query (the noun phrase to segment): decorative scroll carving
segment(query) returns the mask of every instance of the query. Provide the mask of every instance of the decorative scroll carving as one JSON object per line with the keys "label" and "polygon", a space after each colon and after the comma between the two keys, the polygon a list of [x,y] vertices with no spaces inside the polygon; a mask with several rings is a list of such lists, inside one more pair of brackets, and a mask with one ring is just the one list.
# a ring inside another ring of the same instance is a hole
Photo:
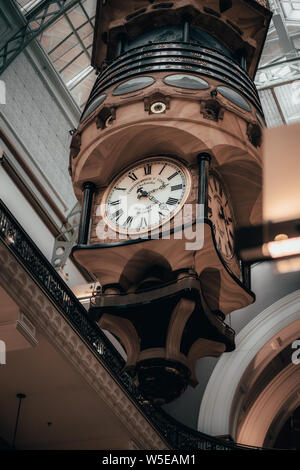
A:
{"label": "decorative scroll carving", "polygon": [[[150,113],[148,114],[157,114],[164,113],[167,111],[166,110],[170,109],[170,97],[161,93],[157,91],[151,95],[147,97],[144,98],[144,109]],[[155,105],[157,109],[155,111]]]}
{"label": "decorative scroll carving", "polygon": [[79,133],[75,133],[72,138],[70,146],[70,159],[76,158],[80,151],[81,145],[81,134]]}
{"label": "decorative scroll carving", "polygon": [[103,107],[99,113],[96,119],[96,124],[97,128],[104,129],[112,124],[112,121],[116,119],[116,108],[117,107],[108,105],[104,107]]}
{"label": "decorative scroll carving", "polygon": [[249,122],[247,125],[247,135],[250,142],[256,147],[260,147],[262,143],[262,133],[261,129],[259,125],[255,123]]}
{"label": "decorative scroll carving", "polygon": [[200,113],[202,114],[205,119],[211,120],[217,122],[220,120],[223,120],[224,112],[224,110],[222,106],[218,100],[213,98],[209,98],[207,99],[201,100],[200,109]]}

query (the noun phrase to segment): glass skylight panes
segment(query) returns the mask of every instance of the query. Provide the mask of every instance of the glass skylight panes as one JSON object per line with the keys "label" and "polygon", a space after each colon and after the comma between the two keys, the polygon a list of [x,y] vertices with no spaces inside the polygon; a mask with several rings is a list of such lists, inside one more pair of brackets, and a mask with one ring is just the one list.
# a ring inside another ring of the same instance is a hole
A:
{"label": "glass skylight panes", "polygon": [[259,92],[263,110],[265,115],[267,126],[270,127],[278,126],[283,124],[283,120],[282,119],[278,108],[275,100],[272,93],[272,90],[268,89]]}
{"label": "glass skylight panes", "polygon": [[[42,33],[39,40],[44,49],[48,54],[50,59],[77,103],[82,110],[84,106],[95,80],[95,75],[91,65],[91,60],[96,8],[96,0],[80,0],[76,6],[69,10],[63,15],[53,24]],[[18,4],[24,16],[42,0],[18,0]],[[50,8],[54,10],[57,6],[54,3]]]}
{"label": "glass skylight panes", "polygon": [[295,81],[295,82],[275,87],[274,90],[283,114],[287,124],[291,124],[295,122],[300,121],[300,80]]}

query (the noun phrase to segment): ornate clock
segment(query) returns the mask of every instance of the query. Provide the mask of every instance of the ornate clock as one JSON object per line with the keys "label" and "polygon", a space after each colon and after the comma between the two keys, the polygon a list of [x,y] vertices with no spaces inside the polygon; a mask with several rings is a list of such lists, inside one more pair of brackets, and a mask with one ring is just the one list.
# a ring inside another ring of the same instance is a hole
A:
{"label": "ornate clock", "polygon": [[234,256],[234,217],[230,201],[225,188],[219,176],[215,173],[210,174],[208,189],[208,215],[213,225],[216,244],[219,252],[226,263],[230,262]]}
{"label": "ornate clock", "polygon": [[123,233],[142,233],[158,227],[172,218],[183,206],[188,196],[191,186],[191,175],[185,166],[176,159],[160,156],[145,159],[129,167],[119,174],[109,186],[103,197],[102,215],[107,224],[114,230]]}
{"label": "ornate clock", "polygon": [[[233,240],[235,223],[250,225],[261,217],[260,201],[262,157],[261,139],[263,110],[253,80],[271,17],[266,0],[236,1],[178,0],[164,3],[145,0],[122,2],[106,2],[98,0],[92,61],[99,73],[71,143],[70,168],[76,196],[83,206],[77,247],[72,248],[74,257],[102,286],[91,299],[89,317],[116,336],[124,346],[127,356],[126,367],[137,379],[140,392],[148,400],[157,404],[167,403],[180,395],[188,385],[197,385],[196,364],[199,357],[217,357],[234,349],[234,332],[221,320],[233,311],[242,309],[255,300],[250,288],[250,267],[241,263],[235,253]],[[199,204],[208,210],[203,225],[195,223]],[[226,168],[231,194],[227,191],[222,179],[222,168]],[[185,223],[183,232],[181,214]]]}

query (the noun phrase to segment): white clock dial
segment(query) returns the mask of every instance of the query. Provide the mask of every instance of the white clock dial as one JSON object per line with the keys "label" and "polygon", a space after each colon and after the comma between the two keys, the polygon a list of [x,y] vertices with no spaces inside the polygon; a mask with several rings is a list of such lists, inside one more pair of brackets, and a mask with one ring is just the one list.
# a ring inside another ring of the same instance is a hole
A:
{"label": "white clock dial", "polygon": [[208,215],[213,224],[216,243],[218,249],[225,261],[230,261],[234,255],[234,223],[233,214],[229,199],[219,177],[215,174],[211,174],[209,179],[208,198]]}
{"label": "white clock dial", "polygon": [[157,227],[164,223],[172,217],[180,210],[186,199],[190,189],[190,175],[184,166],[175,160],[164,157],[154,157],[142,161],[122,173],[112,184],[108,189],[104,197],[105,211],[104,216],[109,225],[120,232],[127,233],[144,232]]}

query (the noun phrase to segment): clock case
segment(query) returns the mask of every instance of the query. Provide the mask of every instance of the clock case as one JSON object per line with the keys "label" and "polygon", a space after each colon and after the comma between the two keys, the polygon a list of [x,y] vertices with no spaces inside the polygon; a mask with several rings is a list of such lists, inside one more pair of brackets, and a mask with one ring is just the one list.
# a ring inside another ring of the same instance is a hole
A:
{"label": "clock case", "polygon": [[145,233],[141,238],[116,241],[112,240],[88,245],[77,245],[73,251],[75,259],[95,274],[102,287],[92,298],[89,313],[90,317],[102,328],[108,330],[118,338],[127,353],[126,369],[133,375],[137,375],[142,393],[149,401],[159,404],[168,402],[179,396],[189,384],[195,387],[198,383],[195,370],[196,361],[201,357],[209,355],[215,357],[234,349],[234,331],[224,322],[225,316],[233,310],[240,309],[254,301],[254,294],[243,284],[240,274],[240,263],[236,257],[226,264],[217,248],[213,223],[208,217],[208,190],[210,155],[206,153],[198,154],[197,165],[190,165],[192,185],[186,203],[195,204],[199,202],[205,206],[204,219],[200,222],[194,218],[191,222],[194,231],[197,223],[203,225],[204,246],[198,250],[186,250],[186,244],[192,241],[188,238],[175,236],[183,227],[175,226],[170,220],[170,238],[164,238],[167,223],[163,225],[157,230],[158,238],[147,239]]}
{"label": "clock case", "polygon": [[[253,80],[271,17],[266,0],[238,0],[232,1],[204,0],[178,0],[162,3],[147,0],[113,1],[98,3],[93,62],[99,74],[71,143],[70,168],[75,193],[83,208],[78,243],[73,250],[73,258],[100,281],[101,288],[92,298],[89,314],[103,329],[107,329],[119,339],[127,354],[127,370],[138,378],[140,389],[148,400],[158,404],[168,402],[179,396],[188,384],[197,385],[195,366],[198,358],[218,355],[234,349],[234,332],[224,321],[226,315],[253,302],[254,296],[250,289],[249,267],[241,265],[236,257],[227,265],[218,252],[212,225],[206,214],[203,222],[204,244],[201,250],[185,251],[185,239],[177,239],[174,230],[169,240],[162,237],[151,240],[98,240],[95,233],[96,211],[104,190],[118,172],[148,155],[172,155],[186,163],[192,174],[191,200],[207,205],[207,184],[210,166],[226,184],[238,227],[257,224],[261,221],[261,139],[263,122],[261,106]],[[201,78],[206,85],[196,89],[168,84],[175,74]],[[144,38],[144,32],[155,35],[156,28],[166,28],[166,34],[146,44],[135,42],[136,38]],[[194,43],[190,37],[196,30],[215,36],[204,44]],[[129,79],[138,78],[141,88],[129,89]],[[169,37],[181,28],[182,37],[174,42]],[[218,41],[221,49],[216,50],[214,41]]]}

